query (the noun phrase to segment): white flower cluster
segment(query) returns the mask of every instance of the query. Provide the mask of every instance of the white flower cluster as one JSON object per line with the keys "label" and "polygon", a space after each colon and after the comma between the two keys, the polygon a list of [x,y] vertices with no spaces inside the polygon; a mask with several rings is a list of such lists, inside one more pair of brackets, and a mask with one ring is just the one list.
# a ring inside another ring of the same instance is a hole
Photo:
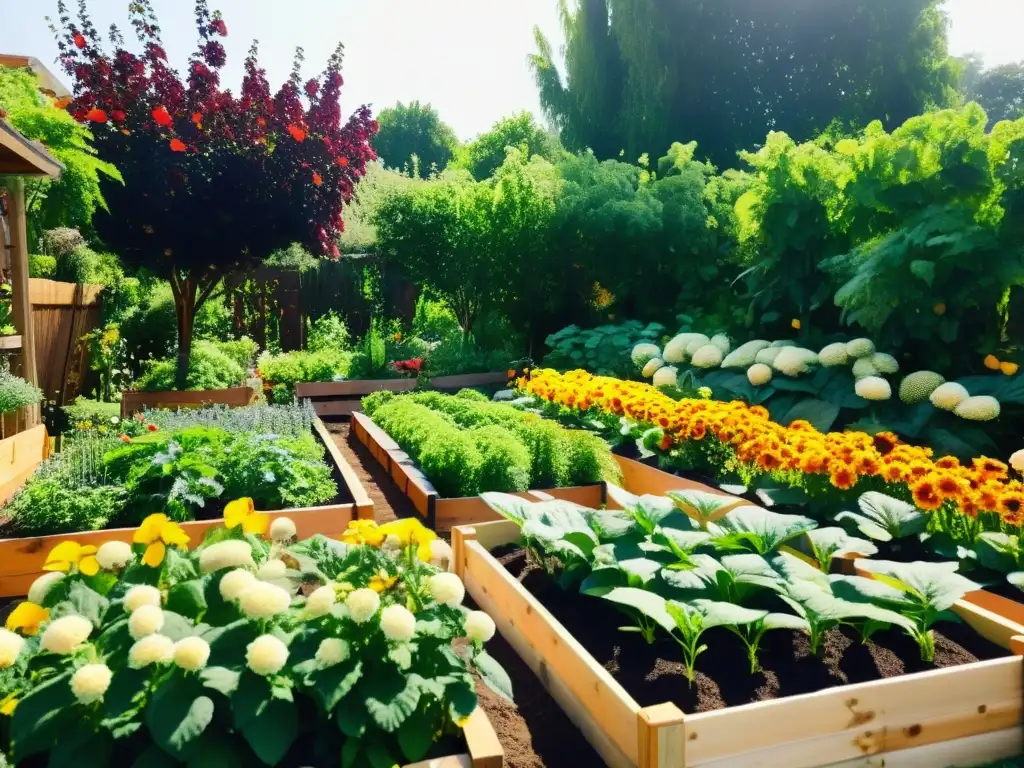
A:
{"label": "white flower cluster", "polygon": [[224,568],[251,567],[255,565],[253,560],[251,547],[246,541],[236,540],[227,540],[213,544],[200,552],[200,567],[203,573],[210,573]]}
{"label": "white flower cluster", "polygon": [[70,686],[73,693],[79,702],[83,704],[90,704],[102,699],[112,682],[112,672],[106,664],[98,663],[93,663],[83,666],[74,672],[70,680]]}
{"label": "white flower cluster", "polygon": [[0,669],[5,669],[13,665],[17,659],[25,645],[25,640],[19,635],[6,629],[0,628]]}
{"label": "white flower cluster", "polygon": [[149,605],[142,605],[130,615],[128,625],[130,633],[133,639],[138,640],[146,636],[159,632],[163,627],[165,620],[163,610],[157,606]]}
{"label": "white flower cluster", "polygon": [[29,602],[42,606],[47,595],[52,587],[62,580],[65,576],[64,572],[55,571],[46,573],[37,578],[29,588],[27,597]]}
{"label": "white flower cluster", "polygon": [[405,642],[411,640],[415,633],[415,617],[408,609],[401,605],[394,604],[386,607],[381,611],[380,621],[382,630],[388,639],[397,642]]}
{"label": "white flower cluster", "polygon": [[297,534],[297,530],[294,521],[287,517],[278,517],[270,525],[269,531],[272,541],[280,543],[288,543],[295,539]]}
{"label": "white flower cluster", "polygon": [[267,619],[286,611],[291,603],[291,594],[283,588],[267,582],[255,581],[242,590],[238,599],[241,610],[250,618]]}
{"label": "white flower cluster", "polygon": [[470,611],[466,616],[464,622],[464,626],[467,637],[476,642],[487,642],[494,636],[496,629],[495,623],[488,614],[482,611]]}
{"label": "white flower cluster", "polygon": [[326,585],[318,588],[309,595],[306,601],[306,610],[311,616],[315,618],[323,616],[329,613],[336,601],[336,593],[333,585]]}
{"label": "white flower cluster", "polygon": [[206,640],[197,636],[190,636],[180,640],[174,645],[173,660],[178,667],[187,671],[198,671],[205,667],[209,658],[211,650]]}
{"label": "white flower cluster", "polygon": [[339,638],[327,638],[322,640],[315,654],[315,659],[318,665],[322,668],[326,668],[346,661],[350,656],[350,647],[347,642]]}
{"label": "white flower cluster", "polygon": [[256,577],[249,571],[242,569],[235,569],[223,575],[219,584],[219,590],[222,597],[227,601],[232,601],[237,600],[245,589],[256,581]]}
{"label": "white flower cluster", "polygon": [[148,585],[137,585],[128,590],[124,598],[124,606],[127,611],[132,613],[141,607],[147,605],[160,607],[162,598],[160,590],[155,587]]}
{"label": "white flower cluster", "polygon": [[427,581],[427,589],[437,602],[443,605],[454,606],[460,605],[463,601],[465,596],[465,588],[462,581],[455,573],[442,573],[431,576]]}
{"label": "white flower cluster", "polygon": [[361,624],[366,622],[375,615],[380,606],[380,598],[376,592],[367,588],[361,588],[353,591],[349,594],[345,604],[349,615],[356,623]]}
{"label": "white flower cluster", "polygon": [[134,669],[141,669],[155,663],[163,663],[172,661],[174,656],[175,644],[170,638],[159,634],[150,634],[136,641],[129,650],[129,666]]}
{"label": "white flower cluster", "polygon": [[72,653],[87,640],[93,629],[92,623],[86,618],[76,615],[68,615],[59,618],[49,623],[43,632],[40,641],[40,648],[45,651],[64,655]]}
{"label": "white flower cluster", "polygon": [[289,654],[287,646],[278,638],[272,635],[262,635],[247,645],[246,658],[247,665],[254,673],[265,676],[275,674],[283,668],[287,661]]}
{"label": "white flower cluster", "polygon": [[122,569],[132,560],[133,556],[132,548],[128,543],[120,541],[109,541],[102,544],[98,549],[96,556],[97,560],[103,569],[113,571],[118,571]]}

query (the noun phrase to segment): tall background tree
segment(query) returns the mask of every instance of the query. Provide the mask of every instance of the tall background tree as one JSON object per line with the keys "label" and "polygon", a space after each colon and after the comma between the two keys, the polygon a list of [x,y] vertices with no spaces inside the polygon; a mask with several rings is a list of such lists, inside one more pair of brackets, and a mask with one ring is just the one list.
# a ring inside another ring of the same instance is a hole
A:
{"label": "tall background tree", "polygon": [[1024,116],[1024,61],[1004,65],[986,69],[983,60],[976,54],[970,54],[961,60],[963,67],[962,93],[965,101],[974,101],[981,105],[988,115],[990,126],[1002,120],[1015,120]]}
{"label": "tall background tree", "polygon": [[91,125],[100,158],[119,167],[126,184],[102,186],[111,212],[94,217],[98,235],[128,263],[145,266],[169,278],[175,300],[178,336],[177,387],[187,387],[194,316],[226,272],[262,262],[272,252],[298,241],[318,256],[339,256],[335,241],[343,230],[342,209],[375,154],[369,143],[377,128],[367,107],[359,107],[344,125],[340,110],[342,50],[339,46],[321,77],[302,82],[300,49],[290,77],[274,95],[258,62],[256,44],[250,50],[239,95],[221,89],[219,73],[227,57],[219,38],[228,33],[221,15],[210,13],[205,0],[198,0],[194,14],[200,40],[184,80],[169,66],[160,38],[160,29],[148,0],[135,0],[130,7],[130,20],[144,51],[140,56],[127,50],[116,28],[111,31],[113,54],[103,52],[99,36],[82,5],[77,21],[60,1],[58,42],[63,68],[74,80],[74,99],[67,108],[78,122]]}
{"label": "tall background tree", "polygon": [[657,157],[675,140],[696,140],[701,152],[719,166],[734,167],[737,153],[764,140],[765,129],[784,131],[801,140],[813,137],[834,122],[862,127],[876,118],[893,127],[929,108],[955,104],[958,66],[947,54],[947,21],[940,8],[941,0],[903,0],[896,4],[873,0],[719,0],[713,3],[700,0],[574,0],[560,0],[565,39],[564,80],[547,39],[537,30],[538,52],[530,58],[545,111],[561,130],[562,140],[570,150],[593,149],[599,157],[611,157],[622,151],[634,158],[645,152]]}
{"label": "tall background tree", "polygon": [[[460,144],[453,129],[441,120],[436,110],[430,105],[414,101],[405,106],[400,102],[393,107],[382,110],[377,117],[379,130],[373,141],[373,145],[383,164],[389,168],[414,170],[418,176],[425,177],[434,170],[443,171],[451,160]],[[416,163],[412,161],[413,155],[417,158]]]}
{"label": "tall background tree", "polygon": [[523,150],[527,158],[538,155],[551,161],[557,160],[563,150],[556,136],[539,126],[531,113],[525,110],[520,114],[498,120],[493,127],[459,150],[454,166],[468,170],[476,180],[481,181],[490,178],[504,162],[507,148],[514,147]]}

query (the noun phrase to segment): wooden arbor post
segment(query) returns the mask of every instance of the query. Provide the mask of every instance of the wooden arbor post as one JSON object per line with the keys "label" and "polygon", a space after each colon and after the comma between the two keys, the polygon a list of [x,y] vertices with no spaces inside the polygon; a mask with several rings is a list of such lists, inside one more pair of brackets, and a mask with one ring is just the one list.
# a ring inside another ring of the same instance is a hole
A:
{"label": "wooden arbor post", "polygon": [[[30,141],[0,118],[0,177],[6,177],[0,185],[7,189],[8,210],[7,215],[10,230],[11,266],[14,324],[22,339],[23,377],[34,385],[39,383],[29,289],[28,246],[23,176],[57,178],[64,167],[40,145]],[[29,409],[26,427],[38,423],[40,419],[39,407]]]}

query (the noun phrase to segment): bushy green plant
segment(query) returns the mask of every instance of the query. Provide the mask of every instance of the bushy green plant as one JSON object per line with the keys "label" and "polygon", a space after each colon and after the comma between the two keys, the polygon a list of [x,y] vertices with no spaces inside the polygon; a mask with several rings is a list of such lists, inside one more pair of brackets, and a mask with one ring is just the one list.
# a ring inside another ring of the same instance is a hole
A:
{"label": "bushy green plant", "polygon": [[307,349],[312,352],[331,351],[338,352],[348,349],[350,341],[349,331],[342,317],[333,311],[331,311],[309,323],[307,335]]}
{"label": "bushy green plant", "polygon": [[[200,340],[195,342],[192,348],[192,357],[187,390],[200,390],[223,389],[239,386],[245,378],[246,371],[231,357],[219,349],[215,343]],[[147,370],[132,386],[137,391],[166,391],[174,389],[177,362],[174,358],[166,358],[148,364]]]}
{"label": "bushy green plant", "polygon": [[305,351],[296,351],[274,355],[265,352],[258,360],[258,369],[263,380],[273,387],[273,395],[275,402],[290,402],[293,396],[295,384],[306,382],[329,382],[347,374],[351,367],[352,353],[336,349],[325,349],[319,352]]}
{"label": "bushy green plant", "polygon": [[259,345],[253,340],[243,335],[240,339],[225,341],[211,341],[214,347],[232,360],[245,371],[253,367],[259,350]]}
{"label": "bushy green plant", "polygon": [[0,368],[0,413],[7,413],[29,405],[37,405],[42,399],[43,393],[39,388],[22,378],[11,373],[6,364]]}
{"label": "bushy green plant", "polygon": [[103,402],[80,396],[72,403],[61,408],[66,415],[70,424],[74,426],[89,424],[93,427],[105,426],[109,429],[117,429],[120,424],[120,404],[115,402]]}
{"label": "bushy green plant", "polygon": [[56,271],[56,259],[52,256],[41,254],[29,254],[29,277],[34,278],[53,279]]}
{"label": "bushy green plant", "polygon": [[442,302],[431,299],[422,294],[418,301],[412,327],[413,334],[431,342],[439,342],[462,334],[462,330],[454,313]]}
{"label": "bushy green plant", "polygon": [[529,490],[530,485],[532,462],[531,456],[524,443],[512,433],[495,424],[472,430],[471,435],[482,457],[478,475],[479,488],[501,488],[508,492]]}
{"label": "bushy green plant", "polygon": [[552,350],[544,359],[544,366],[565,369],[584,369],[598,374],[629,378],[636,373],[631,357],[632,350],[637,344],[644,343],[660,344],[666,330],[664,326],[656,323],[645,326],[638,321],[630,320],[618,325],[606,325],[591,329],[582,329],[576,325],[571,325],[549,336],[545,342]]}
{"label": "bushy green plant", "polygon": [[471,341],[467,341],[460,337],[449,337],[433,348],[427,357],[427,371],[430,376],[440,376],[501,371],[507,370],[515,355],[502,349],[482,349]]}
{"label": "bushy green plant", "polygon": [[4,507],[4,513],[17,535],[40,536],[77,531],[95,530],[116,525],[121,521],[127,503],[128,495],[125,489],[118,485],[70,485],[62,477],[47,477],[36,481],[30,480],[21,492]]}

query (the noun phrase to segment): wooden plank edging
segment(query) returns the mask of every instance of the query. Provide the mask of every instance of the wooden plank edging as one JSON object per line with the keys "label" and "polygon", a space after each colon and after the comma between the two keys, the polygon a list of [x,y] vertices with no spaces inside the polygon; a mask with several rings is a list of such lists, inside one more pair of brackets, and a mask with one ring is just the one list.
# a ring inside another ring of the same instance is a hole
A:
{"label": "wooden plank edging", "polygon": [[126,391],[122,393],[121,410],[121,417],[125,418],[143,409],[167,409],[200,407],[206,405],[225,405],[231,407],[243,407],[251,404],[255,401],[257,394],[251,387],[244,386],[225,389],[145,392]]}
{"label": "wooden plank edging", "polygon": [[[943,754],[946,748],[960,752],[962,739],[976,745],[976,763],[1005,756],[1008,742],[1024,745],[1024,659],[1019,655],[837,688],[685,716],[673,704],[642,708],[533,596],[491,556],[489,549],[518,540],[517,524],[504,521],[452,529],[453,563],[471,597],[493,617],[499,629],[608,764],[613,766],[739,768],[743,766],[806,768],[835,764],[868,766],[857,761],[871,755],[894,753],[897,765],[931,765],[911,761],[912,755]],[[1017,654],[1024,652],[1024,627],[962,600],[954,608],[974,629]],[[634,729],[622,728],[633,721]]]}

